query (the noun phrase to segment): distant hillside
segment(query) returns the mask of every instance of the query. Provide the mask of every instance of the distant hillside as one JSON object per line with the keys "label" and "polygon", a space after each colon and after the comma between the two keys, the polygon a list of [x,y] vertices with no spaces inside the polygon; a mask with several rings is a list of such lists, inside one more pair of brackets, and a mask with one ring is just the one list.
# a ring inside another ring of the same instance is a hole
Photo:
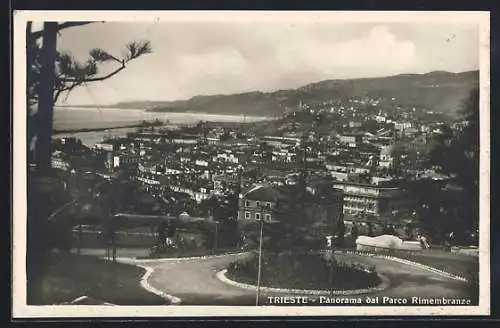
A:
{"label": "distant hillside", "polygon": [[151,110],[163,112],[169,111],[174,112],[201,112],[213,114],[244,114],[256,116],[265,116],[280,115],[284,111],[281,106],[279,100],[274,93],[250,92],[246,93],[227,95],[196,96],[188,100],[182,101],[176,101],[157,105]]}
{"label": "distant hillside", "polygon": [[473,86],[479,84],[479,71],[473,71],[458,73],[436,71],[424,74],[404,74],[387,77],[337,80],[328,80],[309,84],[300,88],[266,93],[260,92],[252,92],[228,95],[198,96],[186,100],[167,102],[133,102],[116,104],[111,107],[126,108],[139,108],[162,112],[200,112],[216,114],[241,114],[261,116],[275,116],[283,114],[288,108],[295,108],[301,100],[305,103],[311,103],[335,100],[345,100],[351,97],[365,96],[375,98],[390,99],[395,98],[398,105],[421,106],[437,111],[441,111],[451,115],[455,114]]}
{"label": "distant hillside", "polygon": [[307,85],[296,90],[294,97],[289,98],[288,101],[296,101],[301,98],[305,101],[324,101],[333,98],[342,98],[357,96],[365,96],[386,99],[396,98],[397,104],[412,106],[422,106],[435,111],[441,111],[453,115],[460,108],[463,101],[468,95],[473,86],[479,84],[479,71],[456,73],[437,71],[425,74],[403,74],[389,77],[345,80],[329,80]]}

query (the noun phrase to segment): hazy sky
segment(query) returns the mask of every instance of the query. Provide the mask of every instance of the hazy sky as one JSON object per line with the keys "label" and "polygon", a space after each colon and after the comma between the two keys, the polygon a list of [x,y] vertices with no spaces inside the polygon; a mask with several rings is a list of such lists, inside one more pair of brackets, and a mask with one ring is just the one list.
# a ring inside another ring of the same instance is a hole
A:
{"label": "hazy sky", "polygon": [[[84,60],[90,49],[98,47],[118,56],[128,41],[146,39],[151,41],[154,53],[142,57],[130,63],[127,69],[111,79],[74,90],[66,100],[66,104],[110,104],[122,101],[147,100],[171,100],[184,99],[200,94],[224,94],[257,90],[268,91],[301,86],[308,83],[327,79],[384,76],[402,73],[423,73],[435,70],[458,72],[475,69],[479,67],[478,30],[476,24],[398,23],[387,24],[304,22],[294,24],[276,23],[190,23],[186,22],[164,23],[122,23],[111,22],[94,24],[64,30],[57,41],[59,50],[69,52],[77,59]],[[104,67],[103,73],[109,71],[110,67]]]}

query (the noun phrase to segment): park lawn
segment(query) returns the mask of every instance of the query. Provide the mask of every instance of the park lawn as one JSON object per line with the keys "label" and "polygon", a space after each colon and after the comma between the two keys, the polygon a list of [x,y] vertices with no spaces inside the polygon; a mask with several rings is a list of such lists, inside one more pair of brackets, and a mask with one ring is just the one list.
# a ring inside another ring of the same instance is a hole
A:
{"label": "park lawn", "polygon": [[241,249],[236,248],[221,248],[217,250],[200,248],[193,249],[175,250],[165,252],[152,255],[142,256],[136,258],[138,259],[148,259],[171,258],[177,258],[198,257],[220,255],[241,251]]}
{"label": "park lawn", "polygon": [[420,252],[394,252],[392,255],[396,257],[408,260],[426,265],[449,273],[467,278],[478,273],[479,271],[479,261],[478,257],[460,254],[456,254],[439,250],[424,250]]}
{"label": "park lawn", "polygon": [[146,270],[135,266],[118,263],[110,263],[95,257],[62,253],[53,253],[50,259],[50,264],[45,274],[42,286],[42,304],[60,304],[71,301],[81,296],[85,296],[105,302],[118,305],[167,305],[168,301],[143,289],[140,284],[140,280]]}

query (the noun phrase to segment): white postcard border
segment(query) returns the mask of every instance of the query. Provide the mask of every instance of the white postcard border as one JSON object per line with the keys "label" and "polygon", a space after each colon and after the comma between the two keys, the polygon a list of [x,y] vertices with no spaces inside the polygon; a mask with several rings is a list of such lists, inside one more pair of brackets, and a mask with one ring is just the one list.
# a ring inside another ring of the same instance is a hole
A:
{"label": "white postcard border", "polygon": [[[81,317],[161,317],[254,316],[343,316],[348,315],[367,316],[422,315],[490,315],[490,116],[490,81],[490,25],[489,12],[460,12],[456,11],[442,12],[382,12],[347,11],[339,12],[287,12],[237,11],[182,11],[169,12],[160,11],[15,11],[14,16],[13,66],[14,92],[13,125],[13,275],[13,318],[58,317],[62,318]],[[389,23],[398,22],[477,22],[480,27],[479,45],[480,53],[480,237],[480,298],[478,306],[458,307],[454,306],[444,307],[341,306],[308,307],[248,306],[106,306],[30,306],[26,304],[26,217],[27,213],[26,184],[26,71],[25,30],[27,21],[117,21],[127,22],[196,21],[217,22],[223,21],[258,22],[292,21],[379,22]]]}

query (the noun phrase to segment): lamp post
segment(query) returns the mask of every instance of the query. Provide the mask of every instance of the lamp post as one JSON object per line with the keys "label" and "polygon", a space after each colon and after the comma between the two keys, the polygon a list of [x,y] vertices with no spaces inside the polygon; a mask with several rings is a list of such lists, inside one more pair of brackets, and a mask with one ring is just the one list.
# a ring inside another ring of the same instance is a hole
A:
{"label": "lamp post", "polygon": [[82,224],[79,224],[78,229],[78,240],[77,255],[79,255],[81,254],[82,240]]}
{"label": "lamp post", "polygon": [[111,237],[112,239],[112,259],[113,263],[116,263],[117,253],[116,236],[116,231],[114,226],[113,228]]}
{"label": "lamp post", "polygon": [[258,268],[257,285],[256,302],[256,306],[258,306],[259,305],[260,291],[261,269],[262,263],[262,248],[263,230],[264,222],[261,217],[260,222],[260,233],[259,244],[258,263]]}
{"label": "lamp post", "polygon": [[218,246],[219,230],[219,223],[220,223],[219,221],[215,221],[215,233],[214,248],[214,252],[217,252]]}
{"label": "lamp post", "polygon": [[326,258],[328,262],[329,270],[329,288],[331,288],[333,277],[333,271],[334,251],[334,237],[332,236],[327,236]]}

